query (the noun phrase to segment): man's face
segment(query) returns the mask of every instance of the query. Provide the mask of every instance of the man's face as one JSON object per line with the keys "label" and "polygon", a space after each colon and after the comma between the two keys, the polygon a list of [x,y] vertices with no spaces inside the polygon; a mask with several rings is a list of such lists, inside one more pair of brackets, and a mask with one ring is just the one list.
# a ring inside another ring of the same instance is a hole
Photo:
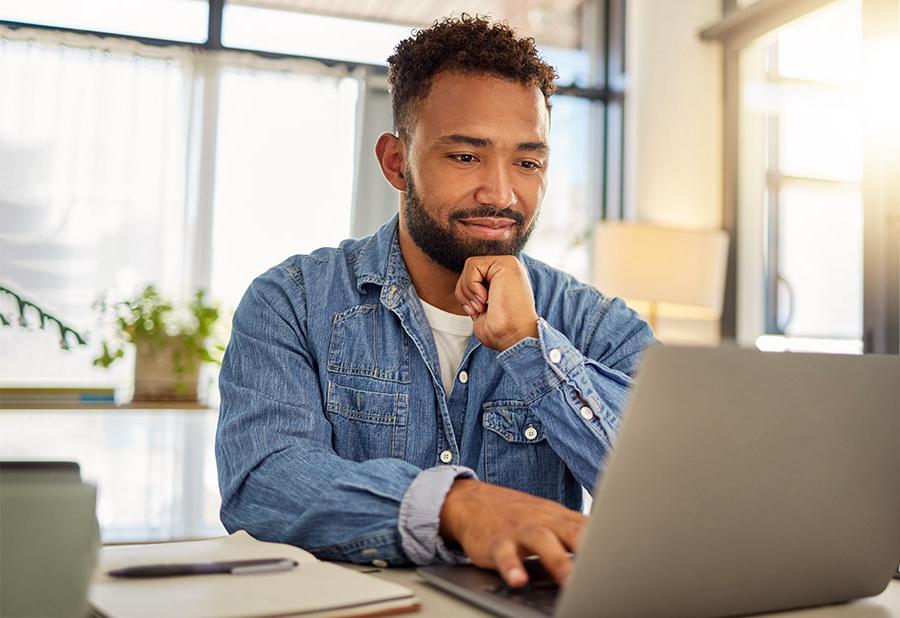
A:
{"label": "man's face", "polygon": [[548,159],[549,114],[541,91],[496,77],[446,72],[437,75],[425,100],[420,103],[409,138],[405,175],[406,187],[400,221],[415,243],[435,262],[452,271],[461,272],[467,257],[481,255],[515,255],[521,251],[534,227],[545,190]]}

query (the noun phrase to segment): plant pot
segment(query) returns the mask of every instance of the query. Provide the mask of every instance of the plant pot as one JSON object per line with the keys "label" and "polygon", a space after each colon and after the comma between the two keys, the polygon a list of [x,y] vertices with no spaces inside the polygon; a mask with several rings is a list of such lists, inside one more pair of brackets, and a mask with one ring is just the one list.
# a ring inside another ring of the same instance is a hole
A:
{"label": "plant pot", "polygon": [[179,350],[183,349],[183,337],[168,337],[157,343],[143,342],[136,344],[135,378],[134,402],[160,401],[169,402],[197,402],[200,361],[187,353],[182,353],[183,357],[181,371],[177,371]]}

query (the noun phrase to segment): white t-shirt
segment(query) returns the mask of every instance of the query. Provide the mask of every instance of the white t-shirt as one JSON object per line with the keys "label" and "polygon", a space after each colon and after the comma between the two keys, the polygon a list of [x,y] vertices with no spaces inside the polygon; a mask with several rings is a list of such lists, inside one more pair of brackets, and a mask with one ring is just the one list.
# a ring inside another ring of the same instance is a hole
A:
{"label": "white t-shirt", "polygon": [[471,318],[465,315],[458,315],[447,312],[422,301],[422,306],[427,320],[432,331],[437,350],[442,381],[447,398],[451,393],[456,373],[473,332],[473,323]]}

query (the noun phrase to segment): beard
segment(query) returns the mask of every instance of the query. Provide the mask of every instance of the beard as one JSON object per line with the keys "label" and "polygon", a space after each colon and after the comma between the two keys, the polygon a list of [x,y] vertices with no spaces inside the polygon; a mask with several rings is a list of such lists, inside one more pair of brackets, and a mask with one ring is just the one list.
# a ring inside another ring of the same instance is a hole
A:
{"label": "beard", "polygon": [[[430,215],[415,187],[412,175],[407,169],[407,181],[404,204],[404,213],[411,238],[420,249],[433,261],[452,272],[461,273],[468,258],[473,256],[496,255],[519,255],[527,242],[537,223],[537,215],[526,229],[523,214],[508,208],[499,209],[490,205],[485,205],[467,209],[459,209],[451,212],[445,225]],[[475,217],[501,217],[513,220],[513,237],[507,240],[493,240],[462,238],[455,233],[452,224],[453,220],[460,220]]]}

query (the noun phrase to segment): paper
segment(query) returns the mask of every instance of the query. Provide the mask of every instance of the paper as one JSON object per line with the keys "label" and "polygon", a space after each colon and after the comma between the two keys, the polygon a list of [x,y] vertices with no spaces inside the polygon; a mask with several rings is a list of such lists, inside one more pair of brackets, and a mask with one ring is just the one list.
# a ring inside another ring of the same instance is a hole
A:
{"label": "paper", "polygon": [[[95,610],[110,618],[157,618],[161,616],[179,616],[185,618],[247,618],[273,616],[347,616],[371,615],[387,611],[393,613],[418,609],[418,601],[408,588],[326,562],[319,561],[310,553],[290,545],[257,541],[243,530],[230,536],[202,541],[109,547],[103,548],[89,596]],[[252,559],[257,558],[289,558],[299,563],[292,571],[246,575],[223,574],[142,579],[112,578],[105,574],[111,569],[147,564]]]}

